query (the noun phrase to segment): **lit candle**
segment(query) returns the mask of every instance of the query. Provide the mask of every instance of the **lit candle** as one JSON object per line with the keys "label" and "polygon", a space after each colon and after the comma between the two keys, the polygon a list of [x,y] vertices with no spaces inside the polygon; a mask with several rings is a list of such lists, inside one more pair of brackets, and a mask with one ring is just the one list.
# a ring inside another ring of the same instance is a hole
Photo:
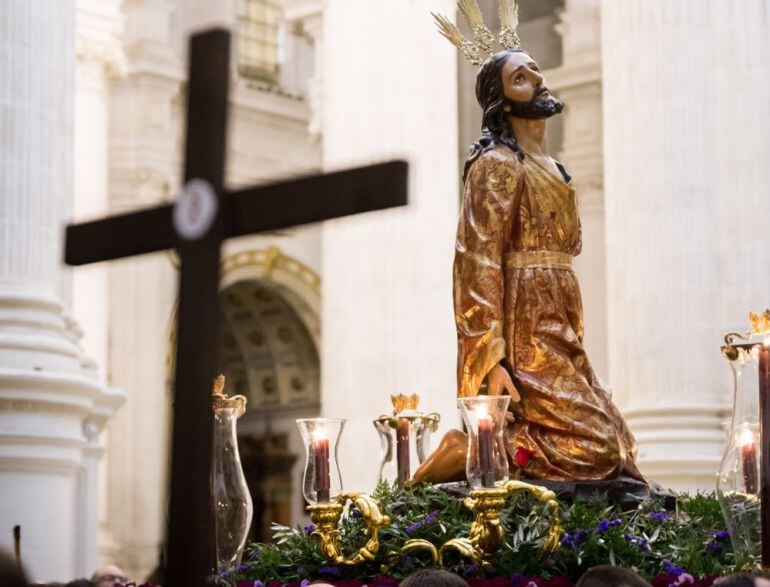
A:
{"label": "lit candle", "polygon": [[312,433],[312,443],[315,475],[314,477],[317,502],[330,502],[330,479],[329,456],[329,440],[327,432],[324,427],[318,427]]}
{"label": "lit candle", "polygon": [[770,432],[770,337],[766,337],[759,347],[758,363],[759,381],[760,427],[760,510],[762,543],[761,548],[762,564],[764,568],[770,567],[770,540],[765,538],[770,536],[770,447],[768,443]]}
{"label": "lit candle", "polygon": [[752,494],[757,492],[757,485],[758,479],[756,457],[756,446],[754,442],[752,431],[748,428],[744,428],[741,433],[738,441],[742,451],[742,463],[743,475],[746,488],[746,493]]}
{"label": "lit candle", "polygon": [[398,483],[399,487],[403,487],[410,477],[410,448],[409,443],[410,423],[407,418],[402,418],[398,420],[398,426],[396,431],[397,453],[397,461]]}
{"label": "lit candle", "polygon": [[488,413],[487,408],[484,404],[480,404],[476,409],[478,434],[478,439],[479,461],[482,479],[482,485],[485,487],[494,487],[495,480],[493,450],[495,427],[494,421]]}

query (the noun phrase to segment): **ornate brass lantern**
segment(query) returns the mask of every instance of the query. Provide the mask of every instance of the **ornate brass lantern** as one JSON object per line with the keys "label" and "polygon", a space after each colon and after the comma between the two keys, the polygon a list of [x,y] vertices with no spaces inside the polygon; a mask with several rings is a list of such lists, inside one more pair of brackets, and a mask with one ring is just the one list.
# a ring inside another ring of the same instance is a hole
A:
{"label": "ornate brass lantern", "polygon": [[728,441],[719,470],[717,482],[717,495],[727,526],[733,548],[738,558],[759,558],[761,546],[760,499],[761,478],[760,405],[762,398],[770,393],[762,384],[767,378],[761,376],[761,371],[767,371],[770,354],[770,310],[761,315],[751,313],[752,331],[744,334],[732,332],[725,335],[725,344],[722,348],[723,355],[728,361],[733,377],[733,409]]}
{"label": "ornate brass lantern", "polygon": [[[341,419],[315,418],[297,420],[305,445],[307,458],[303,478],[303,493],[309,504],[307,508],[315,528],[310,535],[318,541],[322,554],[334,564],[354,565],[373,560],[379,548],[379,528],[390,524],[390,517],[381,514],[376,500],[362,493],[344,493],[337,458],[337,446],[345,421]],[[339,541],[340,532],[338,526],[344,507],[349,500],[357,508],[367,523],[367,540],[364,546],[351,555],[346,555],[342,552]]]}
{"label": "ornate brass lantern", "polygon": [[215,382],[212,397],[212,405],[214,417],[214,455],[211,476],[216,528],[217,565],[220,571],[239,564],[252,520],[253,506],[240,461],[236,432],[237,419],[245,413],[247,399],[240,395],[229,397],[223,393],[225,382],[224,375],[219,375]]}
{"label": "ornate brass lantern", "polygon": [[375,428],[380,435],[381,453],[379,480],[397,481],[401,488],[411,479],[414,471],[430,453],[430,435],[437,430],[441,418],[437,413],[424,414],[418,410],[419,396],[415,395],[407,396],[398,394],[390,397],[394,407],[392,415],[383,415],[373,421]]}

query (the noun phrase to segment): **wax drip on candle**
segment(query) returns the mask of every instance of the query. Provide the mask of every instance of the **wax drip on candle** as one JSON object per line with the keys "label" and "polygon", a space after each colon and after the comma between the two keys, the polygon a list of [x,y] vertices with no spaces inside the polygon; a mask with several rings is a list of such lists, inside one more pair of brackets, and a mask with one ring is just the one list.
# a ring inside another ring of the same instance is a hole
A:
{"label": "wax drip on candle", "polygon": [[485,487],[493,487],[495,482],[493,451],[495,426],[492,417],[488,414],[487,406],[482,403],[476,407],[478,438],[479,463],[482,479],[482,485]]}
{"label": "wax drip on candle", "polygon": [[315,471],[315,477],[314,475],[316,495],[319,502],[328,502],[330,499],[330,479],[329,456],[329,440],[327,430],[322,426],[318,426],[311,432]]}
{"label": "wax drip on candle", "polygon": [[398,422],[398,426],[396,430],[397,452],[397,478],[398,486],[403,488],[410,478],[410,422],[408,418],[401,418]]}
{"label": "wax drip on candle", "polygon": [[741,447],[743,476],[747,494],[753,494],[757,492],[758,477],[756,451],[756,447],[752,431],[745,427],[741,432],[739,438],[739,446]]}
{"label": "wax drip on candle", "polygon": [[[758,360],[760,423],[759,437],[761,444],[760,453],[759,480],[758,484],[760,500],[760,520],[761,536],[770,536],[770,450],[767,449],[768,445],[767,439],[770,434],[770,347],[770,337],[766,336],[767,326],[763,325],[764,340],[762,345],[759,345]],[[766,567],[770,559],[770,540],[762,540],[761,549],[761,559]],[[744,463],[749,459],[744,458]]]}

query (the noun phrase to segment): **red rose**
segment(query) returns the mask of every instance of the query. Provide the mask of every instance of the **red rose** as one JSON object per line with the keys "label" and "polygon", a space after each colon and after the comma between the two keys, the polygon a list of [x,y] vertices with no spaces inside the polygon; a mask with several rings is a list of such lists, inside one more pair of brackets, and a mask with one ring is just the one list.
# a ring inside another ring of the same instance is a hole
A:
{"label": "red rose", "polygon": [[520,469],[524,469],[534,455],[534,453],[528,449],[523,447],[518,447],[516,450],[515,457],[516,463]]}

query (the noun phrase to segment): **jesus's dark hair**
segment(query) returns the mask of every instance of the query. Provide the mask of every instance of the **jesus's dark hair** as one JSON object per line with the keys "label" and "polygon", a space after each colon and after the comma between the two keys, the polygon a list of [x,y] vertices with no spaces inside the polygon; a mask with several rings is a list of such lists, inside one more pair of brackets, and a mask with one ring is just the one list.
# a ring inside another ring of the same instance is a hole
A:
{"label": "jesus's dark hair", "polygon": [[505,145],[512,149],[520,159],[524,159],[524,152],[518,145],[517,140],[503,110],[506,102],[501,72],[505,64],[513,53],[524,52],[520,49],[511,49],[498,52],[490,57],[485,61],[477,75],[475,92],[478,101],[483,111],[482,122],[482,135],[471,145],[469,155],[464,167],[463,180],[465,180],[472,164],[483,153],[499,145]]}

